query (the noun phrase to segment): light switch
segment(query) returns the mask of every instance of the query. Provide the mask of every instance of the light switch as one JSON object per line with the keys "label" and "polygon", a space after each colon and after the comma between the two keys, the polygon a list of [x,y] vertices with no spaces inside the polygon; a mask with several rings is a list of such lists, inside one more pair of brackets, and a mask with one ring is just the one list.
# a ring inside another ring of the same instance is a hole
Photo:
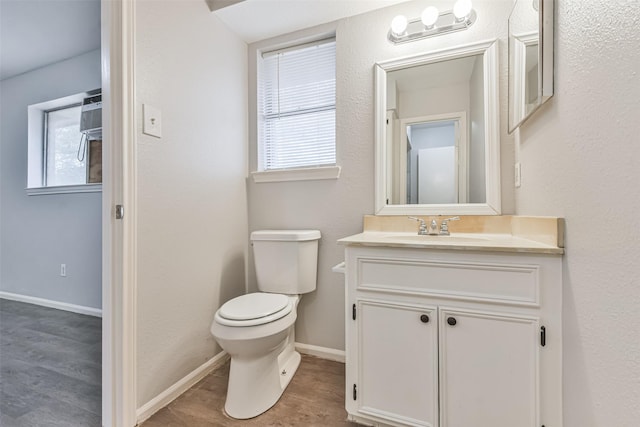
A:
{"label": "light switch", "polygon": [[149,135],[161,138],[161,112],[158,108],[151,106],[147,104],[143,104],[143,133]]}
{"label": "light switch", "polygon": [[515,187],[517,188],[521,187],[521,163],[519,162],[515,164],[515,169],[514,173],[515,181]]}

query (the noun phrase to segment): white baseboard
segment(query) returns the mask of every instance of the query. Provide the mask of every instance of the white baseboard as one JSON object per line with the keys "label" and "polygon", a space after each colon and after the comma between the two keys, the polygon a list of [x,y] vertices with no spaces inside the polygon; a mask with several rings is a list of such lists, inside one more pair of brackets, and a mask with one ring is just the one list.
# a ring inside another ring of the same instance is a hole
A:
{"label": "white baseboard", "polygon": [[102,310],[100,309],[56,301],[24,295],[0,291],[0,298],[21,302],[67,311],[97,317],[102,317]]}
{"label": "white baseboard", "polygon": [[296,342],[295,345],[296,350],[303,354],[309,355],[324,359],[345,363],[346,358],[345,351],[339,350],[307,344],[300,343]]}
{"label": "white baseboard", "polygon": [[229,357],[226,352],[222,351],[215,356],[175,383],[163,392],[141,407],[137,409],[136,413],[137,423],[140,424],[149,418],[159,410],[166,406],[214,370],[223,364]]}

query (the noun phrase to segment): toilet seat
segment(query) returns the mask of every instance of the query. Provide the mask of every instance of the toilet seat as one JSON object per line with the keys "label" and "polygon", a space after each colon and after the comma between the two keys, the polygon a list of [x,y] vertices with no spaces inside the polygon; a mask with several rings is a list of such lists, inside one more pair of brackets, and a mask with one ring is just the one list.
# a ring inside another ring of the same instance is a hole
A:
{"label": "toilet seat", "polygon": [[277,320],[285,316],[291,312],[293,308],[293,300],[288,296],[283,294],[279,294],[256,292],[237,297],[225,303],[215,314],[215,321],[222,325],[229,326],[243,327],[261,325]]}

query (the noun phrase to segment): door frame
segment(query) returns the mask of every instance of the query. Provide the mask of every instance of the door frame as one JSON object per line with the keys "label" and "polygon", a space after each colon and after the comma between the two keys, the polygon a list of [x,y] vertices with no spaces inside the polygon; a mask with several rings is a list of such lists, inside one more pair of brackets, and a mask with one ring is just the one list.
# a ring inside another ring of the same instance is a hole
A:
{"label": "door frame", "polygon": [[456,186],[458,193],[458,203],[467,203],[468,199],[468,145],[469,138],[467,124],[467,115],[466,111],[458,111],[448,113],[399,119],[399,142],[395,155],[396,161],[393,169],[399,171],[399,175],[397,175],[398,188],[401,204],[406,204],[406,176],[407,166],[406,161],[408,144],[406,127],[412,125],[427,123],[446,122],[450,121],[457,122],[455,143],[456,159]]}
{"label": "door frame", "polygon": [[[102,421],[103,427],[132,427],[136,425],[137,394],[136,389],[136,276],[135,155],[135,76],[134,72],[135,56],[135,0],[101,0],[101,54],[104,144],[103,149],[102,220]],[[123,205],[126,209],[123,219],[115,219],[115,205]]]}

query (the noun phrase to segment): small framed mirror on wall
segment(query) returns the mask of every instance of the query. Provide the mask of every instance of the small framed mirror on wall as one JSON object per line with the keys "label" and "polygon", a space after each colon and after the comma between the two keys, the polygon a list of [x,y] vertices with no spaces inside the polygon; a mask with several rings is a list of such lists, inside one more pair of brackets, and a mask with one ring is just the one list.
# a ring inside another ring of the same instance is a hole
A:
{"label": "small framed mirror on wall", "polygon": [[554,0],[516,0],[508,24],[509,29],[508,44],[509,66],[509,112],[508,117],[510,133],[520,126],[543,104],[553,96],[554,91],[553,34]]}

